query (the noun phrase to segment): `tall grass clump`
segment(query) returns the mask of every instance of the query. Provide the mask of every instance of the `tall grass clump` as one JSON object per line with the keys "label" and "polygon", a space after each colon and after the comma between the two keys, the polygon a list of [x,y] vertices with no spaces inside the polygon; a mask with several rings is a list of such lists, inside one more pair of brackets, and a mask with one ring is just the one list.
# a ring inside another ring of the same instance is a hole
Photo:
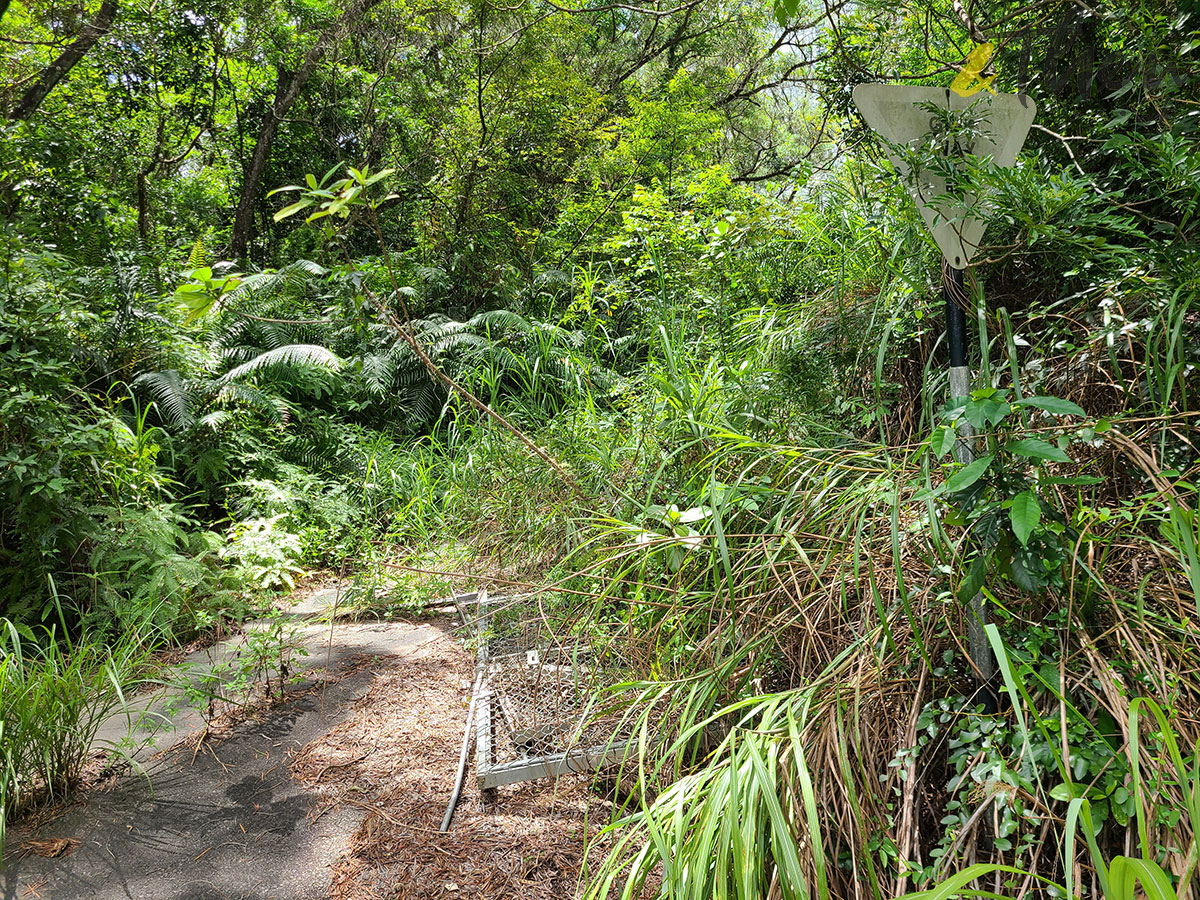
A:
{"label": "tall grass clump", "polygon": [[[1179,306],[1197,287],[1192,268],[1129,269],[1132,230],[1123,215],[1065,181],[1024,175],[1017,229],[1065,225],[1055,191],[1113,239],[1065,248],[1092,257],[1091,282],[1065,298],[1016,292],[1009,286],[1024,257],[1001,262],[988,285],[974,284],[977,380],[971,395],[944,403],[946,381],[913,274],[881,252],[876,287],[838,282],[785,310],[762,304],[737,320],[738,360],[707,351],[683,353],[664,331],[646,375],[654,416],[646,476],[590,548],[594,615],[633,677],[616,692],[636,740],[626,766],[637,771],[638,790],[605,831],[584,884],[586,897],[699,897],[1098,896],[1187,896],[1197,870],[1196,815],[1200,635],[1196,633],[1197,461],[1189,384],[1197,322]],[[970,632],[987,636],[999,673],[986,683],[967,653]],[[972,431],[978,460],[968,465],[954,461],[954,445]],[[777,397],[790,375],[796,389],[791,405]],[[990,623],[973,619],[977,595],[989,611]]]}
{"label": "tall grass clump", "polygon": [[[1195,872],[1196,744],[1200,729],[1187,700],[1199,690],[1190,570],[1169,546],[1154,550],[1156,522],[1169,531],[1171,505],[1143,496],[1134,511],[1147,535],[1137,543],[1096,529],[1084,540],[1081,527],[1094,521],[1094,508],[1082,503],[1063,514],[1064,556],[1029,590],[994,560],[983,588],[992,608],[991,640],[1001,667],[1000,710],[988,713],[965,649],[969,612],[963,599],[976,591],[965,559],[979,550],[961,538],[954,510],[928,488],[943,478],[923,446],[903,455],[876,447],[832,451],[765,444],[714,432],[696,482],[707,483],[686,508],[647,507],[645,518],[615,526],[634,538],[609,549],[613,574],[597,617],[621,607],[625,623],[612,642],[629,665],[650,677],[621,688],[641,698],[626,714],[636,726],[641,797],[610,825],[606,858],[589,876],[587,897],[885,897],[929,887],[966,870],[974,875],[957,886],[1008,896],[1064,896],[1068,882],[1103,889],[1112,869],[1138,865],[1171,873],[1182,889]],[[1133,553],[1161,561],[1135,580],[1121,573]]]}
{"label": "tall grass clump", "polygon": [[[72,639],[62,628],[44,627],[39,635],[27,628],[23,629],[7,619],[0,619],[0,852],[8,818],[19,809],[35,802],[61,800],[78,785],[103,722],[129,709],[125,691],[148,670],[150,650],[147,638],[135,634],[103,643],[97,635],[85,634]],[[133,719],[131,713],[127,721],[132,729]]]}
{"label": "tall grass clump", "polygon": [[[897,477],[880,447],[805,448],[766,444],[727,432],[711,432],[704,486],[690,508],[624,527],[644,529],[617,552],[624,565],[614,590],[636,623],[616,639],[623,656],[645,672],[650,661],[660,675],[636,685],[641,704],[627,713],[641,736],[642,803],[613,824],[613,848],[591,880],[588,897],[636,895],[653,883],[658,896],[733,897],[839,895],[848,878],[840,862],[862,858],[877,837],[870,815],[879,811],[878,783],[863,776],[872,769],[886,773],[906,698],[919,678],[907,671],[908,655],[895,652],[906,646],[915,660],[927,655],[934,634],[932,597],[911,596],[891,562]],[[866,854],[865,882],[881,879],[872,852]],[[857,726],[872,722],[866,735]]]}

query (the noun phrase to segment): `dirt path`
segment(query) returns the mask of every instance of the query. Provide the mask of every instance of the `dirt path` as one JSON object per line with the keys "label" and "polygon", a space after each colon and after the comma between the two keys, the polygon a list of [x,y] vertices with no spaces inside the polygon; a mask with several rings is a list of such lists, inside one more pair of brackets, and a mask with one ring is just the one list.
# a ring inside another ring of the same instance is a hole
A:
{"label": "dirt path", "polygon": [[[436,833],[452,787],[466,711],[462,683],[472,675],[471,659],[452,638],[452,621],[337,627],[328,646],[328,631],[312,625],[305,640],[312,643],[305,679],[282,703],[228,730],[219,741],[184,741],[147,762],[148,775],[125,775],[108,789],[96,791],[40,829],[11,830],[6,865],[0,873],[0,898],[132,898],[136,900],[318,900],[322,898],[568,898],[574,895],[588,829],[589,781],[579,778],[502,789],[497,806],[485,813],[470,777],[450,834]],[[68,848],[57,858],[38,855],[61,847]]]}
{"label": "dirt path", "polygon": [[450,833],[437,833],[453,785],[466,711],[466,693],[461,687],[473,674],[473,660],[455,643],[430,644],[428,655],[420,659],[393,659],[356,703],[354,713],[298,754],[292,767],[298,781],[331,803],[352,804],[367,811],[334,875],[331,896],[340,900],[376,898],[516,898],[566,900],[575,894],[588,831],[597,829],[596,815],[605,811],[590,791],[591,775],[500,788],[495,807],[484,811],[473,777],[469,777]]}

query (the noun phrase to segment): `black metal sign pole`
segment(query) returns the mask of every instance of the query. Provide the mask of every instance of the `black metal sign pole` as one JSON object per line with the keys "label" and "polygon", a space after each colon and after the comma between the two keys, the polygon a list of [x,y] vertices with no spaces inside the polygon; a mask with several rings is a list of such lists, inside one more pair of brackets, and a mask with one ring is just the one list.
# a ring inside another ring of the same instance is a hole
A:
{"label": "black metal sign pole", "polygon": [[[946,307],[946,331],[949,348],[951,387],[951,396],[965,396],[969,393],[970,373],[967,362],[965,302],[967,298],[964,277],[964,270],[954,268],[943,257],[943,297]],[[965,379],[961,383],[962,390],[956,390],[955,377],[965,375]]]}
{"label": "black metal sign pole", "polygon": [[[964,270],[955,268],[943,257],[942,266],[942,285],[946,314],[946,331],[949,354],[949,393],[951,398],[970,396],[972,377],[967,357],[967,332],[966,311],[969,299],[964,280]],[[977,695],[983,702],[988,713],[996,712],[996,700],[991,688],[994,671],[993,658],[984,629],[987,622],[986,600],[980,591],[973,597],[969,605],[967,618],[969,655],[977,670],[980,691]],[[959,463],[968,464],[974,460],[973,431],[968,422],[960,421],[956,426],[958,438],[953,454]]]}

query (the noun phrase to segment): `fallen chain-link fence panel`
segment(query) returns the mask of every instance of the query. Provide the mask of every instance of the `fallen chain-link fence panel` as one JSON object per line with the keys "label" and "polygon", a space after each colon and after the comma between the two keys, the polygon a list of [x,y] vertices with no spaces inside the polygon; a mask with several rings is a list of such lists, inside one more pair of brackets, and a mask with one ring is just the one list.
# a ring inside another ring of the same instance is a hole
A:
{"label": "fallen chain-link fence panel", "polygon": [[493,596],[481,591],[454,596],[452,600],[477,647],[477,693],[475,706],[474,731],[476,778],[485,804],[492,801],[499,786],[575,773],[595,772],[608,765],[621,763],[630,755],[631,737],[622,727],[622,716],[597,709],[596,702],[602,691],[623,679],[617,666],[582,637],[567,636],[562,622],[555,622],[535,598]]}

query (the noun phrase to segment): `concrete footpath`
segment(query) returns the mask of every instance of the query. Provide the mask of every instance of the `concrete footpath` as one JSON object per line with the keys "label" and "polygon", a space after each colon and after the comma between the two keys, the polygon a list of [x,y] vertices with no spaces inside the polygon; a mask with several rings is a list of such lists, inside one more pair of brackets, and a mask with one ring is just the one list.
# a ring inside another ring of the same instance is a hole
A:
{"label": "concrete footpath", "polygon": [[[288,774],[291,755],[344,720],[371,684],[377,667],[371,657],[412,655],[430,641],[447,639],[444,630],[433,624],[337,624],[331,634],[328,624],[303,624],[299,639],[308,652],[292,665],[305,681],[288,689],[286,699],[270,711],[236,727],[219,744],[207,740],[193,759],[193,750],[164,751],[204,725],[192,709],[174,715],[175,730],[161,731],[137,753],[146,772],[122,776],[113,789],[95,792],[37,831],[11,829],[4,868],[0,872],[0,898],[179,900],[317,900],[328,896],[331,866],[344,853],[364,814],[359,807],[322,808],[318,797],[294,784]],[[32,851],[62,839],[79,842],[63,856],[48,859]],[[205,667],[231,652],[237,641],[187,660],[192,666]],[[318,614],[334,592],[320,592],[295,611],[302,617]],[[107,723],[102,737],[117,740],[126,729],[123,722]],[[152,699],[159,711],[172,708],[167,691]]]}

